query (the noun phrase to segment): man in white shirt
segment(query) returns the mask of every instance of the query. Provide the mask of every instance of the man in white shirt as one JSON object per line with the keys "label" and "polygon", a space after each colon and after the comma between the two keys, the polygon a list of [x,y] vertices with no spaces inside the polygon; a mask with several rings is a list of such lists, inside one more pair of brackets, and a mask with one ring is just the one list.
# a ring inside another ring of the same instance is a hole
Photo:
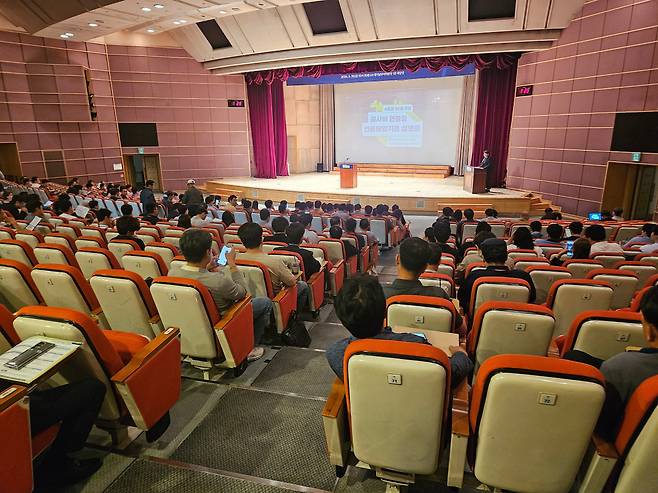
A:
{"label": "man in white shirt", "polygon": [[639,248],[642,253],[652,253],[658,251],[658,228],[653,228],[650,238],[652,242]]}
{"label": "man in white shirt", "polygon": [[208,214],[205,206],[197,206],[193,205],[188,208],[191,215],[193,215],[191,219],[191,223],[192,227],[201,228],[205,227],[211,224],[212,221],[208,218]]}
{"label": "man in white shirt", "polygon": [[591,244],[590,255],[602,252],[611,253],[623,253],[624,251],[621,245],[611,242],[606,241],[606,232],[604,227],[599,224],[589,225],[585,230],[585,236],[590,240]]}
{"label": "man in white shirt", "polygon": [[305,228],[304,234],[302,239],[303,243],[312,244],[318,244],[319,238],[317,234],[311,229],[312,221],[312,217],[309,213],[301,215],[300,222]]}

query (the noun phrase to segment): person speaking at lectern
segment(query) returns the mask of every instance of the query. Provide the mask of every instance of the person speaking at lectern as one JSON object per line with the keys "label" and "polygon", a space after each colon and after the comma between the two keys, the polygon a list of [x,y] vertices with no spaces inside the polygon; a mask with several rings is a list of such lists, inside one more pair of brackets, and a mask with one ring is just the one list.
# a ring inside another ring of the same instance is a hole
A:
{"label": "person speaking at lectern", "polygon": [[488,150],[484,150],[483,154],[483,158],[480,163],[479,168],[487,170],[486,188],[486,192],[489,192],[492,186],[495,169],[493,159],[490,154]]}

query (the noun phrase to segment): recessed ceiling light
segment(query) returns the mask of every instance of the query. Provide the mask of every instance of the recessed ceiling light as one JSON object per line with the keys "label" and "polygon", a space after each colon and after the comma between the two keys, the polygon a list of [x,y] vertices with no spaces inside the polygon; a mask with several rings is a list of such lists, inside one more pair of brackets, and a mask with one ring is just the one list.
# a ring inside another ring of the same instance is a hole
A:
{"label": "recessed ceiling light", "polygon": [[178,21],[173,21],[173,24],[178,25],[182,24]]}
{"label": "recessed ceiling light", "polygon": [[91,27],[98,27],[98,25],[99,24],[95,23],[91,22],[93,23],[88,23],[88,26]]}
{"label": "recessed ceiling light", "polygon": [[178,21],[181,23],[185,23],[188,21],[184,19],[182,19]]}
{"label": "recessed ceiling light", "polygon": [[164,7],[164,5],[160,4],[154,4],[153,7],[157,9],[163,9]]}
{"label": "recessed ceiling light", "polygon": [[69,37],[73,37],[75,35],[72,33],[66,32],[65,35]]}
{"label": "recessed ceiling light", "polygon": [[220,10],[219,13],[220,14],[225,15],[223,14],[227,14],[227,11],[223,10]]}
{"label": "recessed ceiling light", "polygon": [[151,10],[151,8],[147,7],[142,7],[141,10],[145,12],[150,12]]}
{"label": "recessed ceiling light", "polygon": [[241,10],[240,9],[236,7],[234,7],[230,10],[237,11]]}
{"label": "recessed ceiling light", "polygon": [[154,33],[157,32],[153,29],[147,29],[147,32],[150,33]]}
{"label": "recessed ceiling light", "polygon": [[60,37],[63,38],[68,38],[69,36],[65,34],[61,34]]}

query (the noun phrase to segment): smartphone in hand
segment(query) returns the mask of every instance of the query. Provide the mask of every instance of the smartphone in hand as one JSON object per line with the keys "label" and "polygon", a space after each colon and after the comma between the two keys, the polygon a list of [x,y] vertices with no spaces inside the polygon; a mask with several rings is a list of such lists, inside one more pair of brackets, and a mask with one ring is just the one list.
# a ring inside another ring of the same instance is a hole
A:
{"label": "smartphone in hand", "polygon": [[227,254],[231,252],[231,248],[225,245],[224,245],[221,250],[219,255],[216,261],[216,265],[219,266],[223,266],[227,265],[228,260],[227,259]]}

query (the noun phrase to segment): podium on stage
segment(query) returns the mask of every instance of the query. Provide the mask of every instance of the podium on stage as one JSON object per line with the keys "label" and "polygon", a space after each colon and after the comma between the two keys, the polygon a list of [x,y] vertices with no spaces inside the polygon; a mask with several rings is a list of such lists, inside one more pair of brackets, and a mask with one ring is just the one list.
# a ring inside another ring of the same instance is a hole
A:
{"label": "podium on stage", "polygon": [[478,194],[486,192],[487,174],[487,170],[480,168],[467,166],[464,175],[464,184],[463,189],[469,193]]}
{"label": "podium on stage", "polygon": [[357,165],[352,163],[341,163],[338,165],[340,174],[340,188],[357,188],[357,177],[358,173],[357,169]]}

